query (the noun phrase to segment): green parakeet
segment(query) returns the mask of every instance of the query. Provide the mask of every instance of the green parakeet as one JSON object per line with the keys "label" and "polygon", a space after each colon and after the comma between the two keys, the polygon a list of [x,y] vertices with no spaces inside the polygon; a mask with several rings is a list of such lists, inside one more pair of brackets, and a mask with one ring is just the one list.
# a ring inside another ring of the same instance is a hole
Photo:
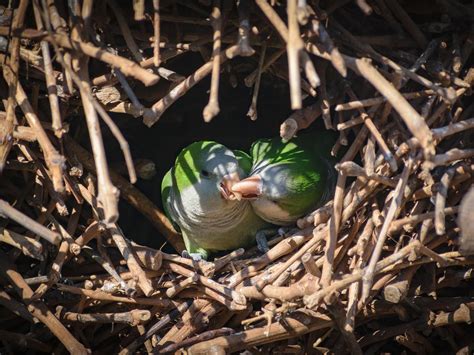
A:
{"label": "green parakeet", "polygon": [[326,131],[320,133],[316,132],[302,135],[286,143],[282,142],[281,138],[263,139],[254,142],[251,148],[252,164],[252,169],[249,177],[233,185],[232,191],[239,194],[244,199],[250,200],[255,212],[263,219],[273,224],[282,226],[291,225],[298,219],[325,202],[332,193],[335,186],[336,177],[333,160],[330,156],[330,148],[333,142],[332,135]]}
{"label": "green parakeet", "polygon": [[246,153],[239,151],[233,152],[221,144],[211,141],[200,141],[192,144],[183,149],[176,159],[175,164],[164,177],[162,183],[162,198],[165,211],[173,222],[178,226],[182,234],[186,248],[194,259],[207,258],[210,252],[235,249],[249,245],[255,240],[256,233],[269,224],[255,214],[249,201],[241,200],[239,195],[231,191],[232,186],[242,178],[246,177],[251,166],[251,159]]}

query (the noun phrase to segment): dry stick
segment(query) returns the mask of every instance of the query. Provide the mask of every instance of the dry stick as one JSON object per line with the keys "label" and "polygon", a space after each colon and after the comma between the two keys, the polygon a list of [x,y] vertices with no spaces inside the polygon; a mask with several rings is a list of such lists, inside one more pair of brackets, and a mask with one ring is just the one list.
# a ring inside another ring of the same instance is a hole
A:
{"label": "dry stick", "polygon": [[82,82],[80,86],[81,99],[88,129],[91,144],[94,156],[95,166],[97,173],[99,193],[98,198],[103,206],[105,222],[109,223],[117,221],[119,213],[118,210],[118,204],[119,190],[111,183],[105,152],[99,121],[97,116],[97,112],[85,92],[91,90],[87,66],[84,62],[79,72],[79,76]]}
{"label": "dry stick", "polygon": [[54,245],[58,245],[62,238],[58,233],[54,232],[40,224],[26,215],[17,210],[5,201],[0,199],[0,215],[4,216],[13,220],[45,240]]}
{"label": "dry stick", "polygon": [[335,166],[336,170],[344,171],[344,174],[348,176],[357,176],[376,181],[391,188],[395,188],[397,184],[397,179],[392,179],[388,177],[376,174],[375,173],[368,175],[365,169],[355,163],[351,161],[346,161]]}
{"label": "dry stick", "polygon": [[[442,140],[450,136],[460,132],[474,128],[474,117],[466,120],[462,121],[442,127],[436,128],[431,130],[433,137],[438,143]],[[420,144],[417,139],[413,137],[406,142],[402,143],[395,153],[398,158],[410,150],[410,147],[415,147]]]}
{"label": "dry stick", "polygon": [[2,252],[0,252],[0,272],[9,280],[25,303],[28,305],[28,309],[32,315],[42,322],[64,345],[69,352],[73,354],[88,354],[88,352],[84,346],[74,338],[70,332],[61,323],[47,307],[43,302],[39,301],[31,302],[31,298],[34,293],[26,283],[21,275],[14,268],[8,260],[8,256]]}
{"label": "dry stick", "polygon": [[444,213],[449,186],[452,179],[455,173],[456,167],[451,167],[444,173],[441,179],[436,196],[435,205],[435,230],[438,235],[444,235],[446,230],[445,225],[445,213]]}
{"label": "dry stick", "polygon": [[[378,105],[386,102],[387,101],[385,97],[377,97],[373,98],[360,100],[357,100],[341,104],[335,105],[335,111],[343,111],[356,109],[366,107]],[[407,93],[401,93],[402,96],[407,99],[416,99],[428,96],[434,95],[434,91],[430,89],[425,90]]]}
{"label": "dry stick", "polygon": [[[377,142],[380,148],[385,159],[389,164],[392,172],[398,171],[398,166],[396,161],[393,155],[382,136],[377,128],[374,123],[371,117],[367,114],[363,108],[359,108],[358,110],[362,117],[366,126],[369,130]],[[355,94],[351,88],[347,87],[346,91],[352,100],[358,100]]]}
{"label": "dry stick", "polygon": [[248,115],[252,121],[256,120],[258,116],[257,109],[257,103],[260,86],[263,65],[267,48],[266,43],[264,43],[261,50],[260,55],[257,71],[257,74],[253,92],[252,97],[251,104],[247,113],[247,117]]}
{"label": "dry stick", "polygon": [[120,8],[115,0],[107,0],[107,2],[114,14],[118,23],[124,39],[128,48],[137,62],[142,62],[144,58],[140,52],[139,48],[131,32],[126,19],[122,13]]}
{"label": "dry stick", "polygon": [[330,104],[328,99],[327,90],[327,67],[328,61],[323,61],[320,65],[318,69],[320,69],[321,76],[320,77],[321,82],[320,85],[321,107],[322,115],[325,127],[327,130],[334,129],[331,118],[330,109]]}
{"label": "dry stick", "polygon": [[[131,273],[137,280],[138,285],[142,290],[146,296],[150,296],[154,291],[150,281],[147,277],[145,273],[140,265],[136,259],[131,249],[120,228],[116,224],[112,223],[107,223],[106,226],[112,237],[117,247],[124,258]],[[99,205],[101,201],[93,201],[93,196],[90,196],[90,201],[87,202],[97,211],[100,218],[103,219],[104,218],[103,213],[102,206]]]}
{"label": "dry stick", "polygon": [[213,347],[217,346],[223,349],[221,354],[235,352],[260,345],[297,337],[315,331],[333,326],[333,322],[327,316],[318,313],[314,316],[305,315],[304,311],[300,313],[293,313],[290,317],[286,317],[284,322],[277,321],[265,327],[258,327],[234,334],[213,339],[196,344],[187,349],[187,354],[202,354]]}
{"label": "dry stick", "polygon": [[197,299],[193,301],[195,306],[191,305],[186,313],[181,318],[184,324],[176,324],[164,335],[158,344],[161,346],[169,342],[175,342],[181,341],[205,327],[209,324],[209,319],[223,309],[219,303],[200,300]]}
{"label": "dry stick", "polygon": [[[286,50],[286,48],[281,48],[271,54],[262,66],[261,71],[262,74],[264,72],[281,57]],[[258,68],[257,68],[246,77],[245,76],[244,82],[247,87],[251,87],[256,82],[259,72]]]}
{"label": "dry stick", "polygon": [[160,0],[153,0],[153,10],[154,16],[153,20],[154,36],[154,48],[153,63],[155,67],[159,67],[160,63],[160,8]]}
{"label": "dry stick", "polygon": [[[107,164],[103,147],[100,143],[102,139],[100,132],[100,126],[98,126],[97,117],[94,109],[97,111],[109,128],[119,143],[125,159],[130,180],[132,183],[136,183],[136,174],[128,143],[117,126],[104,109],[95,99],[91,94],[90,83],[88,76],[87,65],[85,69],[79,71],[79,75],[76,75],[72,68],[60,54],[56,43],[52,42],[58,54],[57,59],[65,69],[80,90],[82,102],[88,101],[88,105],[85,105],[85,111],[90,112],[90,118],[91,122],[87,121],[90,137],[95,137],[91,141],[94,153],[100,158],[96,163],[102,167],[98,169],[99,181],[105,183],[102,187],[106,201],[112,205],[110,213],[113,213],[114,198],[112,194],[117,193],[114,187],[110,185],[110,180],[108,176]],[[91,130],[92,125],[96,130]],[[49,32],[52,29],[48,28]],[[109,215],[106,212],[106,217]],[[138,106],[142,106],[140,103]]]}
{"label": "dry stick", "polygon": [[44,260],[43,249],[42,244],[33,238],[28,237],[6,229],[7,228],[0,227],[0,242],[8,244],[18,249],[25,255],[36,259],[41,261]]}
{"label": "dry stick", "polygon": [[250,32],[249,9],[250,5],[248,0],[237,0],[237,7],[239,18],[238,39],[237,44],[238,46],[236,52],[232,54],[231,58],[236,55],[247,57],[252,56],[256,51],[251,47],[249,42]]}
{"label": "dry stick", "polygon": [[301,260],[303,264],[306,271],[310,274],[316,277],[321,278],[321,271],[316,264],[316,263],[313,259],[313,258],[312,254],[308,253],[307,253],[302,256]]}
{"label": "dry stick", "polygon": [[343,58],[337,47],[335,46],[326,29],[322,23],[317,19],[314,10],[310,7],[308,7],[312,17],[311,24],[312,22],[312,30],[318,37],[321,43],[325,46],[325,50],[330,54],[330,60],[333,66],[341,75],[341,76],[346,77],[347,73],[347,69]]}
{"label": "dry stick", "polygon": [[342,207],[343,207],[344,189],[346,181],[346,177],[343,172],[339,172],[334,197],[333,210],[332,215],[329,221],[329,232],[327,235],[325,248],[323,258],[322,276],[321,277],[320,283],[322,287],[327,287],[331,282],[334,269],[334,257],[337,241],[337,237],[340,227]]}
{"label": "dry stick", "polygon": [[398,2],[397,0],[385,0],[385,2],[394,14],[401,22],[406,31],[410,33],[421,49],[426,47],[428,43],[426,38],[424,35]]}
{"label": "dry stick", "polygon": [[134,18],[135,21],[141,21],[145,20],[145,1],[143,0],[133,0]]}
{"label": "dry stick", "polygon": [[[129,203],[143,214],[166,239],[177,252],[184,250],[184,244],[181,237],[176,232],[164,213],[156,207],[153,202],[125,179],[112,171],[110,171],[110,175],[113,182],[121,191],[121,196]],[[88,170],[94,173],[96,172],[93,157],[83,148],[73,140],[68,139],[65,141],[66,145],[66,149],[72,152],[84,166]]]}
{"label": "dry stick", "polygon": [[221,37],[222,35],[222,17],[220,7],[220,0],[214,0],[213,11],[212,9],[211,20],[213,28],[213,52],[212,67],[211,84],[209,101],[203,111],[203,117],[205,122],[209,122],[220,112],[218,97],[219,86],[220,68]]}
{"label": "dry stick", "polygon": [[396,188],[393,193],[392,201],[388,210],[383,224],[378,235],[376,245],[375,247],[368,265],[364,273],[362,288],[362,294],[361,298],[362,302],[365,302],[369,296],[370,290],[372,286],[377,263],[380,258],[385,241],[387,237],[387,233],[392,222],[398,212],[397,210],[401,207],[404,192],[413,164],[413,158],[409,157]]}
{"label": "dry stick", "polygon": [[190,301],[181,304],[175,309],[170,312],[161,318],[158,322],[154,324],[142,335],[136,339],[125,348],[118,353],[121,355],[131,354],[134,353],[137,348],[150,338],[157,332],[178,317],[183,315],[189,307]]}
{"label": "dry stick", "polygon": [[[16,36],[12,33],[13,36],[10,42],[10,59],[7,65],[5,62],[5,57],[2,58],[4,75],[9,66],[11,70],[11,81],[7,80],[9,84],[8,93],[8,99],[6,109],[5,130],[0,138],[0,172],[2,172],[12,145],[11,136],[13,132],[15,124],[15,102],[20,103],[17,99],[17,88],[19,80],[19,68],[20,46],[20,37]],[[12,32],[22,27],[28,5],[28,0],[21,0],[17,9],[14,13],[11,28]]]}
{"label": "dry stick", "polygon": [[386,97],[388,101],[399,114],[412,134],[419,140],[424,152],[425,158],[430,158],[435,152],[432,134],[424,120],[405,99],[396,88],[383,77],[372,65],[367,58],[355,59],[350,60],[346,58],[346,64],[368,80],[382,95]]}
{"label": "dry stick", "polygon": [[[308,308],[312,308],[319,304],[320,301],[335,292],[341,291],[349,286],[353,283],[362,280],[368,267],[361,270],[356,270],[351,274],[340,280],[334,281],[328,288],[324,288],[309,296],[304,297],[304,303]],[[421,245],[421,244],[417,239],[395,253],[378,262],[375,269],[375,274],[382,272],[388,271],[387,268],[392,266],[397,262],[412,254],[413,252],[417,253]],[[432,262],[431,258],[428,262]]]}
{"label": "dry stick", "polygon": [[[200,334],[187,339],[181,342],[169,345],[163,348],[159,348],[159,353],[174,353],[181,348],[186,347],[221,336],[224,336],[235,333],[234,329],[224,327],[219,329],[209,330]],[[211,347],[209,354],[216,355],[216,352]]]}
{"label": "dry stick", "polygon": [[[21,84],[18,82],[16,86],[16,90],[15,99],[20,106],[29,124],[36,132],[38,142],[43,150],[46,163],[51,174],[54,188],[57,192],[62,193],[64,190],[64,185],[62,175],[63,173],[64,159],[54,147],[46,133],[38,117],[35,113]],[[5,80],[11,85],[14,81],[14,74],[7,65],[3,65],[3,72]]]}
{"label": "dry stick", "polygon": [[274,261],[300,247],[303,243],[309,239],[308,235],[312,235],[313,229],[310,227],[295,233],[290,237],[284,239],[266,253],[258,258],[253,259],[251,263],[238,272],[234,274],[228,279],[229,283],[229,287],[234,288],[238,285],[245,279],[251,276],[258,271]]}
{"label": "dry stick", "polygon": [[278,268],[278,270],[271,273],[267,271],[267,272],[262,274],[257,282],[256,281],[255,287],[259,292],[267,285],[272,283],[276,281],[278,277],[282,275],[295,261],[299,260],[304,254],[312,249],[324,238],[328,231],[327,227],[321,230],[315,231],[313,237],[309,241]]}
{"label": "dry stick", "polygon": [[[277,31],[288,46],[289,36],[289,31],[287,27],[276,12],[268,3],[266,0],[256,0],[257,4],[261,10],[277,30]],[[310,84],[314,88],[319,85],[319,78],[312,62],[308,54],[303,50],[299,50],[300,63],[302,67],[305,71],[306,76]],[[303,42],[299,35],[293,39],[297,42],[296,47],[303,49]],[[297,28],[295,28],[299,31],[297,22],[296,24]]]}
{"label": "dry stick", "polygon": [[154,298],[134,297],[136,298],[115,296],[100,290],[89,290],[76,287],[70,286],[63,284],[57,284],[58,290],[88,297],[94,300],[114,302],[118,302],[130,304],[136,304],[156,306],[165,309],[174,305],[172,301],[165,299],[158,298]]}
{"label": "dry stick", "polygon": [[[411,132],[420,142],[424,150],[425,156],[429,157],[434,155],[435,151],[430,130],[423,119],[393,86],[374,68],[368,59],[364,58],[357,59],[349,56],[343,55],[346,65],[357,73],[361,75],[373,85],[382,95],[386,97],[389,103],[396,109]],[[273,9],[265,0],[256,0],[257,4],[262,10],[280,34],[286,41],[288,37],[288,31],[276,12]],[[313,44],[307,44],[307,49],[314,54],[330,61],[330,55],[321,53]],[[397,70],[402,68],[397,65]]]}
{"label": "dry stick", "polygon": [[[41,41],[41,47],[43,58],[43,63],[48,94],[48,99],[50,104],[52,124],[55,134],[59,139],[66,131],[63,127],[61,117],[57,92],[56,77],[54,76],[52,62],[48,42],[46,41]],[[41,32],[44,28],[40,12],[38,0],[33,0],[33,9],[37,27]]]}
{"label": "dry stick", "polygon": [[301,86],[301,80],[298,62],[299,62],[299,54],[304,47],[300,38],[299,27],[297,19],[297,0],[288,0],[287,6],[288,24],[287,57],[288,55],[288,66],[290,89],[291,108],[295,110],[302,108]]}
{"label": "dry stick", "polygon": [[434,156],[432,162],[425,162],[428,167],[432,168],[438,166],[446,165],[451,162],[458,160],[470,158],[474,156],[474,149],[468,149],[462,150],[457,148],[453,148],[445,153]]}
{"label": "dry stick", "polygon": [[[195,85],[209,74],[212,70],[213,66],[213,62],[211,61],[206,63],[171,90],[168,94],[157,102],[152,107],[152,112],[145,113],[143,122],[149,127],[150,127],[158,121],[163,113],[175,102],[186,93]],[[231,52],[235,46],[234,46],[227,49],[219,55],[221,63],[225,62],[227,59],[227,53]]]}
{"label": "dry stick", "polygon": [[[242,306],[246,306],[246,299],[239,292],[235,291],[230,288],[220,284],[216,282],[211,279],[198,274],[198,281],[204,286],[231,298],[236,305]],[[189,278],[194,277],[195,273],[192,271],[177,264],[169,263],[169,268],[173,271],[182,275]]]}
{"label": "dry stick", "polygon": [[[390,225],[389,233],[392,234],[400,230],[406,226],[414,226],[419,223],[423,222],[424,220],[431,219],[435,218],[436,214],[435,212],[427,212],[427,213],[411,215],[410,216],[398,219],[392,222],[391,227]],[[444,208],[443,213],[445,216],[455,214],[458,212],[458,206],[450,207]]]}
{"label": "dry stick", "polygon": [[150,86],[156,84],[159,80],[159,76],[149,72],[148,71],[132,61],[120,56],[111,53],[104,49],[93,46],[92,44],[74,40],[65,35],[57,33],[45,35],[44,39],[51,43],[56,43],[60,46],[72,50],[76,50],[88,56],[104,62],[112,66],[112,67],[120,69],[125,75],[130,76],[142,82],[146,86]]}
{"label": "dry stick", "polygon": [[198,274],[194,273],[193,274],[193,275],[185,279],[174,285],[166,290],[166,294],[169,298],[173,298],[175,296],[184,289],[196,284],[199,279]]}
{"label": "dry stick", "polygon": [[151,317],[150,311],[146,310],[140,310],[132,310],[128,312],[114,313],[89,313],[91,314],[84,313],[66,312],[60,315],[60,319],[72,322],[89,323],[91,322],[96,323],[124,323],[132,325],[136,325],[148,321]]}
{"label": "dry stick", "polygon": [[150,281],[136,259],[122,232],[116,224],[108,223],[107,228],[111,234],[114,241],[117,247],[124,258],[126,262],[129,269],[132,273],[137,279],[138,286],[139,286],[147,297],[151,296],[153,294],[154,290]]}

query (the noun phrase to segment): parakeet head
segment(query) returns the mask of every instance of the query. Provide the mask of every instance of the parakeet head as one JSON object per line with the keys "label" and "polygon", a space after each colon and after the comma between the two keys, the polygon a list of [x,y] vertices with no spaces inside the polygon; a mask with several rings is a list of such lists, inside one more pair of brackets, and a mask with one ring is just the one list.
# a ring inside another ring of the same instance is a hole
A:
{"label": "parakeet head", "polygon": [[240,194],[241,198],[251,200],[255,211],[258,215],[269,222],[281,225],[294,223],[295,219],[307,212],[309,205],[313,205],[317,203],[320,197],[322,191],[317,189],[311,188],[310,185],[319,184],[321,176],[313,170],[305,171],[296,166],[297,162],[292,163],[274,164],[265,166],[253,172],[251,176],[233,185],[232,190],[236,193]]}
{"label": "parakeet head", "polygon": [[211,141],[200,141],[192,144],[183,149],[177,158],[174,169],[175,169],[176,186],[186,207],[193,207],[197,211],[204,212],[209,212],[219,208],[226,204],[231,203],[239,197],[236,193],[232,192],[232,185],[240,180],[244,175],[233,152],[221,144]]}
{"label": "parakeet head", "polygon": [[262,218],[271,223],[282,225],[290,224],[307,212],[317,204],[325,190],[324,183],[327,174],[326,167],[321,163],[314,153],[297,142],[282,143],[278,138],[260,140],[253,144],[251,149],[253,161],[253,166],[249,177],[233,185],[232,190],[236,193],[240,194],[242,198],[251,200],[255,212]]}

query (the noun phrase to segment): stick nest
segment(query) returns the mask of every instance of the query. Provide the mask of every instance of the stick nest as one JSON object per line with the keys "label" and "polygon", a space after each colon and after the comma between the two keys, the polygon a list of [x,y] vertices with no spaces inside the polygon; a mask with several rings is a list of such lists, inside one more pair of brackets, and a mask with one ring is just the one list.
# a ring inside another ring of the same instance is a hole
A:
{"label": "stick nest", "polygon": [[[403,2],[395,0],[319,1],[178,1],[154,0],[149,2],[18,0],[0,14],[3,108],[0,117],[0,215],[0,313],[2,353],[20,351],[88,353],[185,352],[192,354],[220,354],[245,350],[254,353],[428,353],[439,352],[464,354],[471,352],[474,303],[471,282],[474,246],[473,133],[474,124],[472,99],[473,2],[456,0]],[[118,201],[121,197],[143,214],[178,253],[183,249],[182,241],[162,212],[132,184],[139,178],[146,179],[154,174],[153,161],[133,161],[128,144],[109,112],[127,113],[152,127],[167,109],[201,80],[211,75],[209,102],[202,104],[204,120],[219,119],[219,83],[223,71],[243,72],[246,86],[254,88],[248,115],[254,121],[258,116],[257,102],[262,75],[288,82],[293,114],[281,123],[280,137],[288,140],[320,118],[326,127],[340,133],[332,154],[341,154],[334,196],[328,203],[298,221],[295,229],[270,241],[270,250],[263,255],[256,250],[238,250],[214,260],[198,262],[131,242],[119,227]],[[111,168],[106,157],[99,121],[106,123],[121,146],[125,165]],[[168,69],[166,64],[190,51],[200,51],[204,64],[187,77]],[[86,121],[92,152],[82,148],[68,118],[75,111]],[[150,87],[146,99],[154,98],[152,105],[144,101],[143,87]]]}

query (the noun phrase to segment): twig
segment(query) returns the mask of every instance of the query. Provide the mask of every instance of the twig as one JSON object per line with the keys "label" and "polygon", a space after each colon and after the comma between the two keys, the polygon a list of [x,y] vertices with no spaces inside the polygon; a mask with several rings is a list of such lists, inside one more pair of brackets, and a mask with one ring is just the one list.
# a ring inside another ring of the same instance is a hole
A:
{"label": "twig", "polygon": [[303,47],[300,37],[298,21],[297,20],[297,0],[288,0],[287,8],[288,20],[288,38],[287,43],[288,65],[290,88],[291,108],[294,110],[302,108],[301,87],[301,81],[298,62],[299,62],[299,54]]}
{"label": "twig", "polygon": [[[184,244],[181,237],[176,232],[171,224],[164,214],[148,198],[125,179],[111,171],[110,175],[113,182],[120,189],[122,197],[127,200],[130,204],[136,208],[148,219],[149,219],[157,230],[164,235],[167,240],[178,253],[184,250]],[[67,149],[71,151],[88,170],[94,172],[95,168],[94,162],[92,156],[83,148],[74,141],[69,139],[65,141]]]}
{"label": "twig", "polygon": [[342,207],[343,207],[343,197],[346,178],[344,172],[339,172],[338,174],[335,193],[334,195],[333,212],[329,222],[329,232],[326,239],[325,252],[323,258],[323,265],[320,283],[323,288],[328,287],[331,282],[334,269],[334,257],[336,246],[338,233],[340,228]]}
{"label": "twig", "polygon": [[[61,118],[58,98],[57,91],[56,79],[53,73],[53,70],[51,57],[48,43],[45,41],[41,41],[41,48],[43,56],[43,63],[45,74],[46,83],[51,111],[52,120],[53,128],[57,137],[61,138],[66,131],[63,127]],[[33,5],[34,14],[38,30],[43,30],[44,28],[41,17],[39,4],[36,2],[39,0],[34,0],[34,7]]]}
{"label": "twig", "polygon": [[257,70],[257,74],[252,95],[252,97],[251,104],[247,113],[247,117],[248,115],[253,122],[257,119],[257,103],[259,92],[263,65],[265,57],[267,47],[265,43],[262,47],[260,55],[259,62]]}
{"label": "twig", "polygon": [[445,225],[445,214],[444,212],[446,204],[446,200],[450,183],[454,175],[455,171],[455,167],[451,167],[444,173],[441,179],[436,197],[435,204],[435,230],[438,235],[442,235],[446,232]]}
{"label": "twig", "polygon": [[145,1],[143,0],[133,0],[134,18],[135,21],[141,21],[145,20]]}
{"label": "twig", "polygon": [[211,85],[209,101],[203,111],[203,117],[205,122],[210,122],[220,111],[218,99],[220,68],[221,37],[222,35],[222,17],[220,7],[220,0],[214,0],[214,4],[211,16],[211,20],[213,28],[213,41],[214,39],[213,49],[212,68]]}
{"label": "twig", "polygon": [[88,297],[94,300],[110,301],[115,302],[119,302],[133,304],[149,305],[156,306],[162,308],[168,308],[173,305],[173,302],[166,299],[154,298],[132,297],[123,297],[111,295],[108,293],[98,290],[89,290],[66,285],[64,284],[57,284],[58,290]]}
{"label": "twig", "polygon": [[[18,82],[16,86],[15,100],[18,102],[29,124],[36,132],[37,139],[43,150],[47,166],[52,176],[53,185],[55,190],[61,194],[64,190],[64,185],[62,176],[62,172],[64,165],[64,159],[54,147],[42,126],[39,119],[35,113],[21,84]],[[11,85],[14,81],[14,74],[7,65],[3,65],[3,72],[5,80]]]}
{"label": "twig", "polygon": [[[169,345],[163,348],[158,349],[159,353],[174,353],[181,348],[187,347],[197,343],[203,342],[217,337],[226,336],[235,332],[232,328],[221,328],[220,329],[210,330],[190,338],[178,343]],[[215,350],[214,353],[211,347],[211,353],[215,355],[216,354]]]}
{"label": "twig", "polygon": [[250,5],[248,0],[237,0],[237,6],[239,18],[238,36],[237,45],[234,51],[229,54],[229,58],[231,59],[237,55],[245,57],[252,56],[256,51],[251,47],[249,42],[250,32],[249,9]]}
{"label": "twig", "polygon": [[[336,105],[334,109],[337,111],[343,111],[356,109],[366,107],[378,105],[387,101],[386,97],[376,97],[374,98],[366,99],[362,100],[358,100]],[[420,98],[425,96],[429,96],[434,94],[433,90],[428,89],[428,90],[419,91],[407,93],[401,93],[402,96],[407,99],[415,99]]]}
{"label": "twig", "polygon": [[[435,212],[428,212],[426,213],[413,215],[393,221],[389,230],[390,234],[397,232],[405,226],[412,226],[417,224],[425,220],[430,219],[435,219]],[[443,210],[444,215],[450,215],[454,214],[458,212],[458,207],[448,207]]]}
{"label": "twig", "polygon": [[154,16],[153,20],[154,36],[154,51],[153,60],[155,68],[160,66],[160,0],[153,0],[153,10]]}
{"label": "twig", "polygon": [[28,306],[28,309],[32,315],[46,325],[50,330],[64,345],[69,352],[75,354],[88,354],[88,352],[84,346],[74,338],[70,332],[59,321],[51,312],[44,303],[40,301],[30,302],[33,292],[21,276],[8,261],[8,256],[1,252],[0,253],[0,271],[15,287],[17,292]]}
{"label": "twig", "polygon": [[32,258],[39,260],[44,260],[43,249],[43,245],[34,239],[0,227],[0,242],[8,244],[22,251],[23,254]]}
{"label": "twig", "polygon": [[412,36],[418,44],[420,48],[425,48],[428,43],[423,33],[419,30],[417,26],[400,5],[397,0],[385,0],[385,2],[390,8],[394,14],[402,23],[405,28]]}
{"label": "twig", "polygon": [[93,313],[89,314],[85,313],[65,312],[60,315],[61,319],[72,322],[89,323],[124,323],[132,325],[136,325],[145,322],[149,320],[151,316],[150,311],[146,310],[137,310],[139,309],[127,312],[117,313]]}
{"label": "twig", "polygon": [[[20,37],[13,35],[10,45],[10,57],[9,64],[5,63],[5,57],[1,58],[3,63],[3,74],[5,78],[7,70],[10,74],[10,80],[6,79],[9,84],[8,95],[8,99],[6,109],[5,130],[0,138],[0,173],[3,169],[12,145],[11,137],[15,124],[15,103],[21,103],[16,96],[19,82],[19,67],[20,45]],[[13,31],[22,27],[28,5],[28,0],[21,0],[15,15],[14,17],[12,12],[13,19],[11,25],[11,30]]]}
{"label": "twig", "polygon": [[[161,99],[152,106],[152,112],[144,114],[144,123],[149,127],[155,124],[160,118],[164,111],[168,108],[201,80],[211,73],[213,66],[213,62],[211,61],[206,63],[198,69],[170,91],[166,96]],[[235,46],[229,48],[220,54],[219,56],[221,63],[225,62],[228,58],[226,53],[230,53]]]}
{"label": "twig", "polygon": [[147,297],[151,296],[154,291],[150,281],[145,274],[142,268],[137,261],[131,249],[122,232],[118,226],[114,224],[108,224],[107,227],[117,247],[124,258],[130,271],[136,277],[139,286]]}
{"label": "twig", "polygon": [[54,245],[58,245],[61,241],[61,237],[58,233],[54,232],[47,228],[43,226],[29,217],[22,213],[17,210],[5,201],[0,199],[0,214],[4,216],[13,220],[32,232],[36,234],[50,243]]}
{"label": "twig", "polygon": [[[389,164],[392,171],[394,172],[398,170],[398,166],[396,161],[393,155],[379,131],[375,125],[371,117],[367,114],[363,108],[358,108],[359,111],[364,122],[364,123],[371,133],[377,142],[386,160]],[[346,90],[352,100],[357,100],[355,94],[349,86]]]}
{"label": "twig", "polygon": [[402,202],[405,187],[413,165],[413,158],[409,157],[396,188],[393,193],[392,200],[389,208],[388,208],[386,216],[377,238],[377,242],[367,268],[364,273],[362,288],[362,300],[363,302],[368,298],[370,289],[373,283],[373,279],[375,275],[375,269],[378,261],[381,255],[383,246],[387,237],[387,233],[393,220],[399,212]]}

